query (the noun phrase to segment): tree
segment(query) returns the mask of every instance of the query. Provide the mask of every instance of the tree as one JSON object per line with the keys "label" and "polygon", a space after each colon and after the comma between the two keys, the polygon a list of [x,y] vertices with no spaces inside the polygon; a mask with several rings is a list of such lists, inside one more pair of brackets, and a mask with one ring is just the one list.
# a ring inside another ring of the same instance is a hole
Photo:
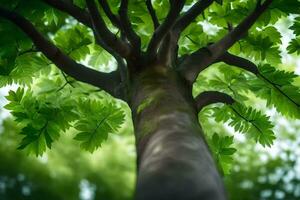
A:
{"label": "tree", "polygon": [[[23,87],[11,92],[7,98],[11,102],[5,106],[23,126],[21,133],[24,137],[18,148],[40,155],[58,139],[60,134],[72,127],[79,131],[75,137],[81,144],[82,148],[92,152],[107,138],[109,133],[116,133],[122,126],[125,116],[119,99],[127,103],[131,110],[136,142],[138,176],[136,190],[136,199],[186,199],[226,199],[222,181],[207,144],[210,143],[222,170],[226,172],[226,164],[236,149],[232,148],[233,137],[220,136],[217,132],[206,141],[198,120],[198,112],[208,105],[219,102],[226,104],[222,106],[209,107],[208,117],[220,122],[226,122],[238,132],[242,132],[264,146],[270,146],[275,138],[269,117],[248,104],[249,96],[255,94],[258,98],[266,100],[266,107],[275,107],[277,111],[289,117],[298,118],[300,101],[299,90],[295,83],[296,75],[292,72],[280,70],[280,35],[274,25],[279,18],[292,14],[300,14],[298,0],[260,0],[236,1],[230,0],[142,1],[70,0],[47,0],[13,1],[1,0],[0,17],[4,19],[1,23],[5,29],[1,29],[1,85],[16,83]],[[299,36],[290,42],[288,53],[299,53]],[[99,70],[101,64],[107,65],[116,62],[117,69]],[[295,34],[299,34],[299,18],[295,18],[292,28]],[[206,27],[213,24],[214,30],[214,34],[210,34]],[[198,86],[199,93],[193,95],[193,86]]]}

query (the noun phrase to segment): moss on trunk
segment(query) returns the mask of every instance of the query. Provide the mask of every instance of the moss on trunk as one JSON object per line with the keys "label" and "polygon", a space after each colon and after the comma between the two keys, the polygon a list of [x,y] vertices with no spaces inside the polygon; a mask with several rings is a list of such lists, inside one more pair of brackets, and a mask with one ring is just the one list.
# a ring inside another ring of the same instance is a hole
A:
{"label": "moss on trunk", "polygon": [[138,172],[136,194],[136,200],[168,200],[218,200],[225,199],[223,184],[206,143],[200,126],[198,122],[197,113],[193,100],[191,88],[185,84],[181,78],[173,71],[163,70],[159,68],[152,68],[143,72],[134,78],[132,89],[131,109],[132,108],[136,140]]}

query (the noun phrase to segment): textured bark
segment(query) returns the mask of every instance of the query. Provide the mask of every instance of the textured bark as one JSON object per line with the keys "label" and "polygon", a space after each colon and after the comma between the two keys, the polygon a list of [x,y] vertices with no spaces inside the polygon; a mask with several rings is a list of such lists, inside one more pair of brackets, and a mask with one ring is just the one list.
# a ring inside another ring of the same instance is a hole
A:
{"label": "textured bark", "polygon": [[192,98],[190,87],[184,84],[184,81],[176,74],[170,70],[159,66],[155,66],[135,77],[132,92],[132,98],[131,105],[133,114],[138,160],[138,173],[136,191],[136,200],[221,200],[226,199],[222,181],[217,171],[210,152],[204,139],[202,131],[198,121],[196,107]]}

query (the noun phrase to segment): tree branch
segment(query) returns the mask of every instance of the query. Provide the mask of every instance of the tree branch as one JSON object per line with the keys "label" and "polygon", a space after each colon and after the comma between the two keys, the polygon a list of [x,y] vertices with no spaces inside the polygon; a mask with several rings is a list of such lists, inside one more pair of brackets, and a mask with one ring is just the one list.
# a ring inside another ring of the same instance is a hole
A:
{"label": "tree branch", "polygon": [[165,36],[165,37],[160,47],[158,54],[158,58],[159,62],[165,66],[171,66],[173,64],[174,56],[172,49],[171,50],[172,36],[170,32]]}
{"label": "tree branch", "polygon": [[123,40],[125,39],[126,41],[127,37],[126,39],[126,34],[124,28],[120,19],[119,16],[114,14],[111,10],[107,1],[108,0],[98,0],[99,3],[104,11],[106,15],[115,27],[117,27],[121,32],[121,39]]}
{"label": "tree branch", "polygon": [[122,41],[113,34],[107,27],[99,12],[98,11],[97,6],[94,0],[86,0],[87,6],[90,12],[93,25],[97,32],[104,42],[120,55],[126,58],[130,53],[130,49],[126,43]]}
{"label": "tree branch", "polygon": [[[134,50],[136,54],[140,54],[141,40],[140,38],[133,29],[128,15],[128,0],[121,0],[121,4],[119,9],[119,13],[122,26],[125,34],[133,47],[133,51]],[[135,55],[138,56],[140,55]]]}
{"label": "tree branch", "polygon": [[121,26],[119,18],[112,12],[110,8],[108,2],[107,4],[107,0],[98,0],[99,3],[104,11],[106,15],[112,23],[115,26],[120,29],[121,29]]}
{"label": "tree branch", "polygon": [[[193,6],[180,17],[178,19],[172,29],[172,42],[170,47],[170,51],[174,53],[174,54],[177,53],[178,45],[178,41],[183,30],[194,21],[197,16],[204,12],[204,10],[214,2],[214,0],[198,0]],[[192,40],[187,36],[193,43],[195,42]],[[177,54],[175,59],[176,61],[177,59]]]}
{"label": "tree branch", "polygon": [[90,18],[89,13],[75,5],[70,1],[54,0],[43,0],[44,2],[53,7],[63,12],[67,13],[83,24],[91,28],[92,28],[92,24]]}
{"label": "tree branch", "polygon": [[161,41],[170,30],[176,21],[185,3],[185,0],[169,0],[170,2],[170,10],[165,20],[155,31],[149,43],[148,50],[147,48],[147,53],[151,60],[154,57],[157,52],[159,46],[161,42]]}
{"label": "tree branch", "polygon": [[123,58],[114,51],[106,44],[104,42],[95,30],[94,32],[94,36],[96,40],[96,44],[100,45],[104,49],[114,57],[117,62],[118,66],[118,70],[117,70],[120,76],[120,78],[121,84],[119,85],[120,87],[115,90],[118,96],[124,97],[123,100],[128,100],[128,86],[129,82],[128,77],[128,70]]}
{"label": "tree branch", "polygon": [[199,73],[200,72],[211,64],[217,61],[233,44],[244,36],[255,22],[268,7],[272,2],[272,0],[265,0],[263,4],[258,3],[254,11],[243,20],[237,27],[233,29],[219,41],[204,48],[202,48],[193,53],[184,60],[181,65],[178,69],[180,71],[190,84],[193,84]]}
{"label": "tree branch", "polygon": [[238,67],[253,73],[254,74],[259,74],[259,71],[256,65],[252,62],[244,58],[237,56],[234,55],[227,52],[226,53],[218,59],[229,65],[239,66]]}
{"label": "tree branch", "polygon": [[259,78],[260,78],[266,82],[268,84],[269,84],[276,90],[294,104],[298,107],[300,107],[300,105],[296,102],[290,97],[286,94],[285,94],[283,90],[274,83],[271,81],[269,79],[259,72],[258,67],[252,62],[244,58],[230,54],[231,53],[227,53],[219,59],[229,65],[231,65],[236,66],[243,69],[253,73]]}
{"label": "tree branch", "polygon": [[226,52],[233,44],[244,36],[256,21],[272,2],[272,0],[267,0],[262,4],[258,3],[256,7],[253,12],[249,15],[235,28],[231,31],[219,41],[213,44],[208,47],[211,52],[213,52],[214,56],[212,57],[216,58],[220,56]]}
{"label": "tree branch", "polygon": [[196,79],[199,73],[211,65],[214,60],[212,59],[212,55],[208,48],[205,47],[198,50],[190,55],[185,55],[177,69],[188,82],[192,85]]}
{"label": "tree branch", "polygon": [[147,8],[152,20],[154,28],[155,31],[159,26],[160,25],[157,17],[155,9],[154,9],[152,4],[151,1],[152,0],[146,0],[146,4]]}
{"label": "tree branch", "polygon": [[121,80],[121,82],[119,90],[119,96],[125,97],[123,98],[127,103],[129,99],[129,81],[128,70],[126,65],[122,57],[115,55],[114,57],[116,60],[118,65],[118,69]]}
{"label": "tree branch", "polygon": [[[96,43],[102,47],[116,58],[116,54],[113,49],[112,49],[102,40],[100,43],[99,41],[101,37],[97,34],[96,36],[95,32],[94,27],[90,17],[90,14],[83,9],[80,8],[69,1],[55,0],[42,0],[45,2],[49,5],[59,10],[68,14],[76,19],[83,24],[87,26],[93,30],[96,39]],[[99,3],[102,7],[104,11],[113,24],[114,25],[120,29],[120,22],[116,15],[112,13],[106,0],[99,0]]]}
{"label": "tree branch", "polygon": [[208,7],[215,1],[213,0],[199,0],[186,12],[177,20],[174,26],[173,31],[178,38],[180,34],[189,24],[190,24],[195,20],[197,16],[198,16]]}
{"label": "tree branch", "polygon": [[114,96],[115,96],[115,88],[119,83],[119,77],[118,72],[113,72],[108,74],[99,72],[95,70],[88,68],[81,64],[77,63],[66,55],[58,48],[52,43],[48,40],[26,19],[15,12],[4,9],[0,7],[0,16],[12,22],[28,35],[28,36],[33,42],[39,51],[40,51],[60,69],[68,75],[80,81],[99,87]]}
{"label": "tree branch", "polygon": [[219,92],[215,91],[205,91],[207,92],[200,93],[195,99],[196,106],[198,111],[201,111],[203,107],[204,107],[211,104],[215,103],[219,103],[232,104],[235,102],[232,98],[232,97],[224,93]]}

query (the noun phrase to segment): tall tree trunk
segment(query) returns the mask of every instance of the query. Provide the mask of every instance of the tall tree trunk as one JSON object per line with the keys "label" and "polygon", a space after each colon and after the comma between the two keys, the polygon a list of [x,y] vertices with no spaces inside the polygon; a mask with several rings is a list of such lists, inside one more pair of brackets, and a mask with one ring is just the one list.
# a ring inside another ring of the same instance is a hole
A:
{"label": "tall tree trunk", "polygon": [[138,173],[136,189],[136,200],[222,200],[226,199],[222,181],[217,171],[209,149],[204,139],[202,131],[198,121],[197,113],[192,96],[191,89],[176,73],[160,66],[158,66],[143,72],[134,78],[134,83],[132,87],[132,97],[131,104],[136,138],[137,156]]}

